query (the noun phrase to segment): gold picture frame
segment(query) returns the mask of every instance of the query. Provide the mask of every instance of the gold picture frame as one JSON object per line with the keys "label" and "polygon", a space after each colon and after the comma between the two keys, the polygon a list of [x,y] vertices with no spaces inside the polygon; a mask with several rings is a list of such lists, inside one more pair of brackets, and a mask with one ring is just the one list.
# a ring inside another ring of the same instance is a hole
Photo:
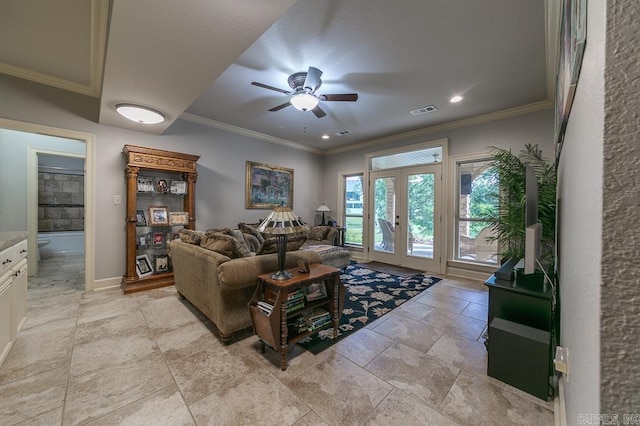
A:
{"label": "gold picture frame", "polygon": [[171,226],[175,226],[180,225],[184,226],[188,225],[189,217],[188,212],[169,212],[169,225]]}
{"label": "gold picture frame", "polygon": [[169,224],[168,215],[168,211],[167,206],[149,206],[148,210],[149,212],[149,218],[148,222],[150,226],[168,226]]}
{"label": "gold picture frame", "polygon": [[288,207],[293,209],[294,170],[292,169],[247,161],[246,164],[246,188],[245,192],[246,196],[245,207],[248,209],[272,209],[284,203]]}

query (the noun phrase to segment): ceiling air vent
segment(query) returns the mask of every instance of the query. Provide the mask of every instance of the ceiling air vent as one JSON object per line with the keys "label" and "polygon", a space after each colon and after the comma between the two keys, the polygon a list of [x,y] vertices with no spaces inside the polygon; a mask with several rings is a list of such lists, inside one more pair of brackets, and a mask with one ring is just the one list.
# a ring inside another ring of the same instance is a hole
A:
{"label": "ceiling air vent", "polygon": [[415,116],[421,115],[424,114],[435,111],[438,109],[433,105],[429,105],[413,110],[411,110],[410,113]]}
{"label": "ceiling air vent", "polygon": [[335,136],[341,136],[351,134],[352,132],[348,130],[345,130],[341,131],[334,133]]}

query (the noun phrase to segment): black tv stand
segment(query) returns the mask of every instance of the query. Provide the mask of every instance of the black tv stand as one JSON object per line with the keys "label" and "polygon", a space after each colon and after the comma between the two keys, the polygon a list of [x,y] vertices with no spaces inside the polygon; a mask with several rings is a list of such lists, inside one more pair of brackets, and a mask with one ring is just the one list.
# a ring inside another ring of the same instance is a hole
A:
{"label": "black tv stand", "polygon": [[555,335],[553,313],[553,288],[551,284],[528,275],[515,274],[514,280],[499,280],[494,273],[485,283],[489,289],[488,329],[486,343],[489,353],[487,374],[544,400],[553,395],[552,381],[553,373],[552,357],[555,350]]}

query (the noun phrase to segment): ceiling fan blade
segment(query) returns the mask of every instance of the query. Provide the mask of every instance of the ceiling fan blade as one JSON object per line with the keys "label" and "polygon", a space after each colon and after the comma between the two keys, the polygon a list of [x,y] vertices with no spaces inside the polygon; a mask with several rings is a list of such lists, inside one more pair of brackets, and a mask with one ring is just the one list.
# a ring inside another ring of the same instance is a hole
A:
{"label": "ceiling fan blade", "polygon": [[275,91],[286,94],[291,94],[291,92],[281,89],[271,86],[262,83],[256,82],[251,82],[252,85]]}
{"label": "ceiling fan blade", "polygon": [[344,101],[353,102],[357,101],[358,97],[358,94],[354,93],[352,94],[331,94],[319,95],[320,98],[324,101]]}
{"label": "ceiling fan blade", "polygon": [[321,82],[320,78],[322,74],[322,71],[314,67],[309,67],[308,70],[303,87],[306,90],[310,91],[311,94],[320,86]]}
{"label": "ceiling fan blade", "polygon": [[317,118],[321,118],[327,115],[326,114],[319,106],[317,106],[311,110]]}
{"label": "ceiling fan blade", "polygon": [[272,108],[267,111],[273,112],[278,111],[282,109],[291,105],[290,102],[287,102]]}

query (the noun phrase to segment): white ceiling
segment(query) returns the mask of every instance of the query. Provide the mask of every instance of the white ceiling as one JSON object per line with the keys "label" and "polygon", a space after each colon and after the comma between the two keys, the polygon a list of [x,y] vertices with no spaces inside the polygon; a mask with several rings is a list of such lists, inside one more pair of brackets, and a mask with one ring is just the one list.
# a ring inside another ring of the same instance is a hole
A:
{"label": "white ceiling", "polygon": [[[446,126],[521,113],[551,107],[554,92],[559,0],[324,0],[219,0],[215,1],[181,0],[2,0],[0,8],[0,72],[100,98],[99,123],[161,135],[178,117],[199,123],[313,151],[337,151],[401,133],[414,132]],[[323,118],[288,107],[274,113],[267,110],[288,100],[287,95],[251,85],[252,80],[290,91],[286,80],[290,74],[306,70],[310,65],[323,70],[322,85],[316,93],[359,93],[358,102],[320,102],[327,115]],[[118,102],[137,103],[157,109],[167,116],[165,123],[149,126],[127,121],[113,110]],[[433,104],[438,110],[416,117],[408,111]],[[452,95],[464,95],[464,101],[453,105],[447,101]],[[350,134],[336,137],[334,133],[347,130]],[[323,133],[332,137],[322,141]]]}

